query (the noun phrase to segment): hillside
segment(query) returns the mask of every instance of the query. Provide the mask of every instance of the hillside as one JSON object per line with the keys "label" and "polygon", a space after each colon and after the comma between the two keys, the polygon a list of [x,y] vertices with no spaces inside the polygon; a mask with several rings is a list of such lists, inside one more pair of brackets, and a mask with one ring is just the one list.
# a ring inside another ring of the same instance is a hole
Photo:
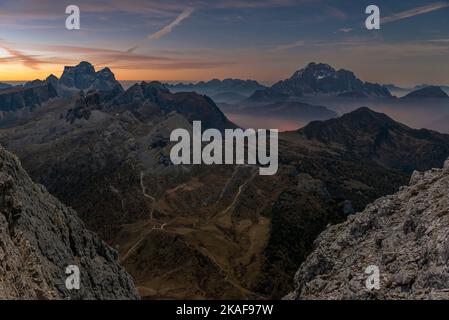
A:
{"label": "hillside", "polygon": [[[138,295],[131,278],[118,263],[116,252],[105,244],[93,233],[87,230],[74,211],[64,205],[48,193],[44,187],[33,183],[22,167],[18,159],[0,147],[0,258],[0,299],[138,299]],[[81,290],[70,291],[65,287],[66,269],[70,265],[77,265],[81,272]]]}
{"label": "hillside", "polygon": [[[321,234],[316,242],[314,250],[300,268],[295,278],[295,291],[287,297],[293,299],[415,299],[449,299],[448,287],[449,281],[447,266],[449,255],[448,251],[449,199],[447,192],[449,185],[449,159],[442,169],[435,169],[425,172],[415,172],[412,177],[409,186],[404,187],[396,194],[377,200],[362,212],[349,217],[346,222],[331,227]],[[364,284],[369,275],[364,273],[366,268],[373,265],[380,269],[380,282],[378,290],[368,290]]]}

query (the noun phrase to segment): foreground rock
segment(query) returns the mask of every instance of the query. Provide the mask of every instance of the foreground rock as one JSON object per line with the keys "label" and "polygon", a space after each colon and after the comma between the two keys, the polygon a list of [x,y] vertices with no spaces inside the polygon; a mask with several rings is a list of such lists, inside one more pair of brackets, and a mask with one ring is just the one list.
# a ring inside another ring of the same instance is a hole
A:
{"label": "foreground rock", "polygon": [[[138,295],[130,277],[117,262],[117,253],[101,241],[91,232],[86,230],[74,211],[66,207],[46,191],[44,187],[34,184],[15,157],[0,147],[0,299],[137,299]],[[69,264],[80,267],[81,277],[80,291],[70,291],[66,289],[66,268]]]}
{"label": "foreground rock", "polygon": [[[298,271],[295,278],[296,291],[288,296],[294,299],[449,299],[449,272],[448,267],[449,255],[449,159],[443,169],[434,169],[424,173],[414,172],[409,186],[403,187],[397,194],[380,199],[370,205],[362,213],[350,216],[345,223],[332,226],[317,239],[315,249]],[[380,271],[380,290],[367,290],[365,283],[370,274],[365,274],[366,268],[372,265],[377,266]]]}

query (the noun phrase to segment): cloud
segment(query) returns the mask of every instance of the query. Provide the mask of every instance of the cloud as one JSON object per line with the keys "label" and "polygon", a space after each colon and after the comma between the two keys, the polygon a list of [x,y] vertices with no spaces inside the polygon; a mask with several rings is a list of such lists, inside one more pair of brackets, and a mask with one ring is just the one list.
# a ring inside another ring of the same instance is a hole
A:
{"label": "cloud", "polygon": [[382,23],[389,23],[401,20],[428,13],[445,8],[449,7],[449,3],[447,2],[438,2],[433,4],[432,4],[400,12],[383,18],[381,20]]}
{"label": "cloud", "polygon": [[191,16],[191,15],[194,11],[194,9],[192,8],[187,8],[172,22],[157,32],[146,37],[148,38],[145,39],[152,40],[157,40],[173,31],[173,29],[177,26],[184,20]]}
{"label": "cloud", "polygon": [[0,44],[0,46],[12,56],[11,60],[21,61],[20,62],[27,67],[35,70],[39,70],[39,64],[42,62],[30,55],[25,54],[20,51],[13,49],[3,44]]}
{"label": "cloud", "polygon": [[173,29],[179,25],[180,24],[186,19],[191,16],[195,9],[191,8],[187,8],[179,15],[178,15],[176,19],[166,26],[160,30],[155,33],[149,35],[143,40],[139,43],[125,51],[125,53],[132,53],[136,50],[147,40],[157,40],[173,31]]}
{"label": "cloud", "polygon": [[323,11],[332,17],[340,20],[344,20],[348,17],[346,13],[339,9],[334,7],[328,6],[326,6]]}
{"label": "cloud", "polygon": [[436,39],[428,40],[428,42],[444,43],[449,43],[449,38],[447,39]]}
{"label": "cloud", "polygon": [[288,50],[299,47],[304,46],[305,42],[303,40],[299,40],[288,44],[280,45],[276,47],[269,51],[274,52],[286,51]]}
{"label": "cloud", "polygon": [[354,30],[351,28],[342,28],[338,30],[345,33],[348,33]]}

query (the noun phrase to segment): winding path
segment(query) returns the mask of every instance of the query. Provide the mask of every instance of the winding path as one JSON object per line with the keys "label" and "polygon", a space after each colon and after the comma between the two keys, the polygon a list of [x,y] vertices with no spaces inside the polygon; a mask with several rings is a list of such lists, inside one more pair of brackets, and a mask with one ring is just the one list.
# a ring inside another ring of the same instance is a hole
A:
{"label": "winding path", "polygon": [[156,203],[156,199],[152,196],[146,193],[146,188],[144,185],[143,181],[144,175],[143,171],[141,171],[140,178],[140,183],[144,197],[150,199],[152,202],[150,213],[150,219],[153,220],[153,218],[154,208]]}

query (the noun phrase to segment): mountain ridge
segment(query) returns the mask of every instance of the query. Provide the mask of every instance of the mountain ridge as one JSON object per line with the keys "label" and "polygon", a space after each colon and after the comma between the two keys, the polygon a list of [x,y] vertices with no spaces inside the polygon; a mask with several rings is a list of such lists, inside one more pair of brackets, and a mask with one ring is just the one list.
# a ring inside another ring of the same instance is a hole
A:
{"label": "mountain ridge", "polygon": [[271,99],[272,95],[275,100],[282,96],[291,97],[300,97],[310,95],[331,95],[343,97],[391,97],[391,94],[386,87],[374,83],[364,82],[357,78],[353,72],[343,69],[337,70],[333,68],[328,64],[311,62],[305,67],[295,72],[290,78],[277,82],[268,89],[256,91],[249,99],[254,101],[261,100],[261,97],[266,96],[265,99]]}
{"label": "mountain ridge", "polygon": [[441,87],[435,86],[427,86],[413,91],[404,96],[402,99],[423,99],[430,98],[445,99],[449,98],[449,96]]}

